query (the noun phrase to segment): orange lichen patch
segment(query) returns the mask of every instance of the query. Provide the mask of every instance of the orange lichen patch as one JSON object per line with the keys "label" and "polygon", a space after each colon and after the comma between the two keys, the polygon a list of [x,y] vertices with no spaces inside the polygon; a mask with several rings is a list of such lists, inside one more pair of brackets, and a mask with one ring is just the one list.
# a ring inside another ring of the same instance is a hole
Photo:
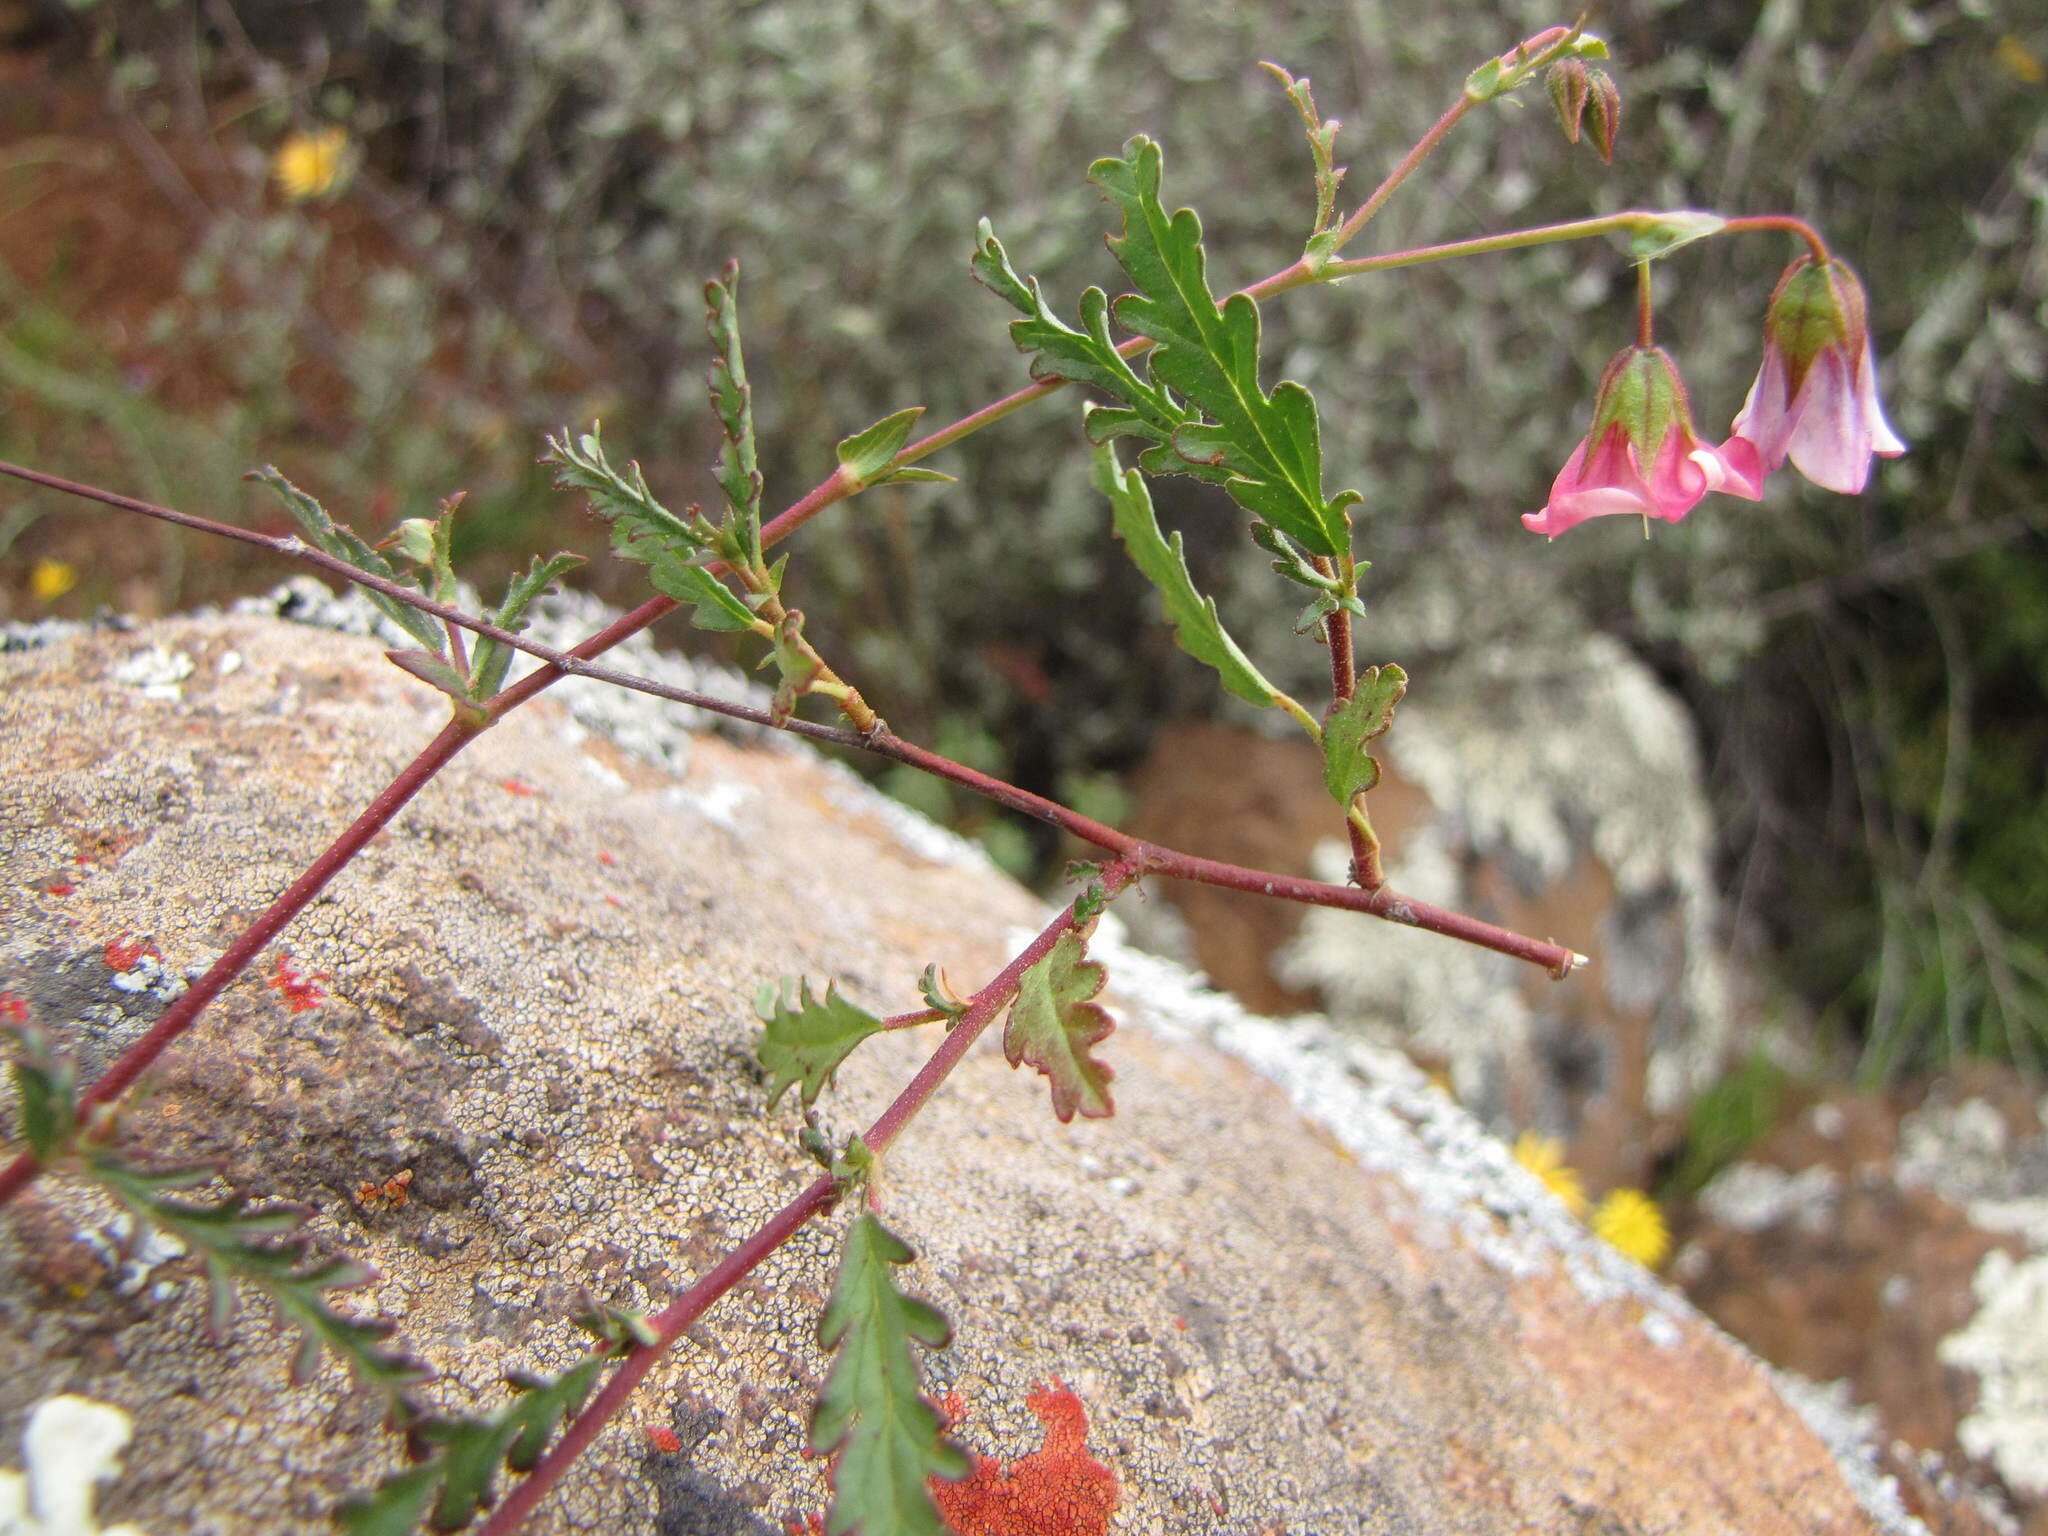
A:
{"label": "orange lichen patch", "polygon": [[109,969],[117,973],[123,973],[131,969],[144,957],[161,960],[161,954],[152,940],[140,939],[126,932],[120,938],[110,941],[103,947],[102,958]]}
{"label": "orange lichen patch", "polygon": [[403,1169],[381,1183],[373,1180],[357,1183],[354,1192],[356,1203],[367,1211],[386,1212],[402,1209],[409,1201],[409,1186],[414,1176],[410,1169]]}
{"label": "orange lichen patch", "polygon": [[929,1487],[947,1523],[957,1536],[1105,1536],[1119,1496],[1114,1474],[1086,1451],[1087,1416],[1084,1406],[1070,1389],[1057,1380],[1027,1396],[1026,1404],[1046,1428],[1043,1447],[1017,1460],[1006,1470],[996,1458],[971,1454],[972,1469],[968,1477],[956,1483],[934,1478]]}
{"label": "orange lichen patch", "polygon": [[285,1001],[290,1011],[295,1014],[312,1010],[327,1000],[328,995],[318,983],[331,979],[327,973],[308,973],[301,971],[290,957],[279,956],[269,982]]}

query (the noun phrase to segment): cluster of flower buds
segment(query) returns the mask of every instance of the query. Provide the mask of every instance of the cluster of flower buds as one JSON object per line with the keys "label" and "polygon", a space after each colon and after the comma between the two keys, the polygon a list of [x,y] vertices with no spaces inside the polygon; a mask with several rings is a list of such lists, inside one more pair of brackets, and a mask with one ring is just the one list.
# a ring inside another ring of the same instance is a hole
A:
{"label": "cluster of flower buds", "polygon": [[1677,522],[1711,490],[1759,500],[1764,478],[1789,459],[1811,482],[1848,495],[1864,489],[1872,455],[1895,457],[1906,449],[1885,420],[1876,392],[1876,362],[1868,333],[1863,285],[1845,264],[1806,256],[1796,260],[1780,279],[1768,304],[1762,366],[1725,443],[1708,448],[1694,431],[1685,389],[1669,356],[1659,348],[1635,345],[1609,363],[1596,396],[1593,425],[1555,480],[1544,510],[1523,516],[1524,525],[1551,538],[1588,518],[1624,512]]}

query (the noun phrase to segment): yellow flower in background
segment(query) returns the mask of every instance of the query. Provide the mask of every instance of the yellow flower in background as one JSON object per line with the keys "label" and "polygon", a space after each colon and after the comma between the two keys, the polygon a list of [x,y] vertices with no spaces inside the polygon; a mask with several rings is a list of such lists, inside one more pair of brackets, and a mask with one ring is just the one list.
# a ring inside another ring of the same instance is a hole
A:
{"label": "yellow flower in background", "polygon": [[1999,39],[1994,52],[1998,60],[2015,78],[2026,84],[2039,85],[2048,77],[2048,70],[2017,35],[2007,34]]}
{"label": "yellow flower in background", "polygon": [[309,132],[293,131],[272,155],[271,174],[288,199],[299,201],[319,196],[333,188],[342,170],[348,143],[346,131],[336,125]]}
{"label": "yellow flower in background", "polygon": [[1588,1203],[1579,1174],[1566,1163],[1563,1143],[1557,1139],[1540,1135],[1533,1131],[1523,1131],[1512,1149],[1515,1160],[1542,1181],[1575,1218],[1584,1218]]}
{"label": "yellow flower in background", "polygon": [[30,573],[29,588],[34,598],[43,603],[51,603],[74,587],[78,578],[77,570],[67,563],[52,559],[43,559],[36,562]]}
{"label": "yellow flower in background", "polygon": [[1647,1195],[1636,1189],[1616,1187],[1603,1196],[1593,1214],[1591,1224],[1595,1234],[1625,1255],[1650,1269],[1656,1269],[1668,1254],[1671,1240],[1660,1207]]}

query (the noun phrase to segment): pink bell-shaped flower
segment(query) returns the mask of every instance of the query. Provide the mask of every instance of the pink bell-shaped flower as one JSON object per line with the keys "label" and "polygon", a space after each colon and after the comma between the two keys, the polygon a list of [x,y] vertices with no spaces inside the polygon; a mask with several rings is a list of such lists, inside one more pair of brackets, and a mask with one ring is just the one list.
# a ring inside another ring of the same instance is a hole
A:
{"label": "pink bell-shaped flower", "polygon": [[1876,364],[1867,328],[1865,293],[1855,274],[1842,262],[1801,257],[1786,270],[1773,292],[1767,312],[1763,361],[1724,451],[1739,442],[1753,446],[1767,473],[1789,459],[1811,482],[1837,492],[1854,495],[1865,487],[1873,454],[1892,458],[1906,449],[1886,421],[1876,393]]}
{"label": "pink bell-shaped flower", "polygon": [[1555,479],[1545,509],[1522,517],[1526,527],[1552,538],[1588,518],[1617,514],[1637,514],[1672,522],[1679,520],[1710,491],[1722,491],[1753,500],[1760,497],[1763,467],[1756,448],[1738,437],[1718,449],[1701,444],[1692,424],[1686,392],[1672,359],[1659,347],[1635,346],[1619,352],[1604,371],[1596,398],[1592,428]]}

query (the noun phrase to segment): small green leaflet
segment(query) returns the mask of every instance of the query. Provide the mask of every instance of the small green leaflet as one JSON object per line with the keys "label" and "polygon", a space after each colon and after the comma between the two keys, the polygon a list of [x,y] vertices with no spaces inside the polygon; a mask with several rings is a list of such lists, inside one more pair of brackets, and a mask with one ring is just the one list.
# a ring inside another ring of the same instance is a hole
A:
{"label": "small green leaflet", "polygon": [[558,1375],[544,1378],[520,1371],[507,1378],[515,1396],[499,1413],[484,1418],[427,1419],[412,1426],[411,1438],[416,1449],[432,1448],[424,1462],[386,1478],[373,1494],[348,1500],[336,1513],[337,1523],[351,1536],[412,1536],[424,1518],[435,1532],[457,1532],[494,1501],[493,1484],[500,1464],[522,1475],[534,1467],[559,1428],[580,1409],[605,1368],[637,1346],[654,1343],[655,1336],[643,1316],[620,1309],[598,1307],[575,1321],[598,1337],[599,1348]]}
{"label": "small green leaflet", "polygon": [[1325,783],[1337,803],[1348,808],[1355,795],[1378,785],[1381,765],[1365,748],[1390,728],[1395,707],[1404,695],[1408,681],[1401,667],[1390,664],[1359,671],[1352,696],[1331,708],[1324,718],[1323,746]]}
{"label": "small green leaflet", "polygon": [[706,329],[714,350],[708,380],[710,400],[726,439],[713,470],[731,511],[724,529],[737,535],[732,553],[750,566],[760,555],[759,529],[763,482],[758,467],[749,387],[744,366],[737,309],[740,263],[728,261],[722,279],[705,283]]}
{"label": "small green leaflet", "polygon": [[[514,577],[491,621],[496,627],[516,634],[526,629],[525,612],[532,602],[569,571],[584,563],[582,557],[566,552],[559,552],[545,559],[534,557],[525,573]],[[502,684],[511,659],[511,649],[488,637],[479,637],[476,642],[470,672],[470,697],[480,702],[494,696]]]}
{"label": "small green leaflet", "polygon": [[1012,1067],[1027,1061],[1049,1079],[1054,1113],[1065,1124],[1078,1112],[1085,1118],[1110,1117],[1114,1108],[1108,1085],[1114,1076],[1112,1069],[1089,1053],[1114,1030],[1114,1021],[1094,1000],[1107,981],[1103,966],[1085,959],[1085,938],[1071,928],[1062,934],[1050,952],[1024,973],[1005,1028],[1003,1048]]}
{"label": "small green leaflet", "polygon": [[1158,590],[1179,647],[1216,671],[1229,692],[1261,708],[1274,704],[1275,690],[1221,626],[1215,602],[1197,592],[1184,560],[1181,534],[1162,535],[1142,474],[1137,469],[1121,470],[1113,447],[1105,443],[1096,449],[1094,474],[1097,486],[1110,498],[1115,530],[1133,561]]}
{"label": "small green leaflet", "polygon": [[697,627],[719,632],[765,631],[766,625],[740,595],[704,567],[661,546],[657,538],[636,532],[625,537],[623,524],[615,531],[614,550],[627,558],[648,562],[650,582],[656,589],[682,603],[694,605],[691,622]]}
{"label": "small green leaflet", "polygon": [[836,450],[841,476],[850,483],[854,492],[885,484],[952,481],[955,477],[920,467],[890,468],[925,408],[920,406],[898,411],[854,435],[840,441]]}
{"label": "small green leaflet", "polygon": [[[265,486],[285,504],[307,541],[328,554],[374,576],[405,585],[415,585],[392,567],[383,555],[346,526],[335,523],[317,500],[293,484],[274,466],[248,472],[243,478]],[[446,644],[440,621],[384,594],[365,587],[364,594],[379,611],[429,649],[438,652]]]}
{"label": "small green leaflet", "polygon": [[[638,463],[630,460],[622,472],[610,464],[601,444],[601,424],[593,423],[591,431],[573,437],[565,428],[560,435],[546,438],[542,463],[554,465],[556,488],[580,490],[589,498],[592,510],[608,522],[640,527],[690,551],[711,547],[718,533],[693,505],[684,516],[677,516],[653,497]],[[641,553],[627,558],[649,559]]]}
{"label": "small green leaflet", "polygon": [[790,1086],[801,1083],[800,1096],[806,1106],[813,1104],[847,1056],[867,1038],[883,1029],[882,1021],[841,997],[831,982],[822,1000],[813,996],[807,980],[797,980],[792,1000],[788,984],[764,984],[756,998],[756,1011],[765,1026],[756,1054],[770,1077],[768,1105],[771,1109]]}
{"label": "small green leaflet", "polygon": [[1164,389],[1142,378],[1121,355],[1109,333],[1109,300],[1101,289],[1091,287],[1081,295],[1080,312],[1084,329],[1078,331],[1061,322],[1045,304],[1036,279],[1021,277],[1011,265],[1007,253],[986,219],[980,222],[977,248],[971,264],[975,278],[1027,317],[1011,323],[1010,334],[1019,350],[1032,355],[1031,376],[1040,381],[1060,379],[1097,389],[1123,402],[1121,408],[1094,406],[1087,412],[1087,434],[1098,443],[1117,435],[1139,436],[1150,444],[1140,453],[1139,464],[1153,474],[1185,474],[1219,483],[1227,475],[1216,467],[1189,463],[1172,450],[1174,432],[1201,419]]}
{"label": "small green leaflet", "polygon": [[820,1345],[836,1355],[811,1421],[810,1441],[813,1451],[834,1455],[833,1500],[826,1524],[827,1536],[949,1536],[926,1485],[931,1476],[959,1479],[970,1471],[967,1457],[942,1437],[943,1421],[923,1396],[913,1344],[941,1349],[951,1337],[945,1318],[931,1306],[899,1292],[892,1270],[913,1261],[915,1252],[865,1212],[849,1228],[839,1274],[818,1330]]}
{"label": "small green leaflet", "polygon": [[1111,251],[1140,291],[1115,301],[1116,320],[1159,345],[1151,361],[1152,377],[1204,411],[1212,422],[1182,426],[1173,434],[1173,449],[1191,463],[1228,471],[1225,487],[1244,509],[1267,520],[1317,554],[1334,557],[1350,548],[1347,506],[1361,498],[1351,490],[1324,497],[1319,426],[1314,399],[1302,385],[1285,380],[1268,393],[1259,383],[1260,323],[1256,301],[1236,293],[1219,309],[1208,284],[1199,217],[1187,208],[1168,216],[1160,200],[1161,154],[1157,145],[1140,135],[1128,143],[1125,158],[1097,160],[1089,176],[1124,213],[1124,233],[1109,238]]}
{"label": "small green leaflet", "polygon": [[1347,170],[1334,164],[1334,145],[1340,122],[1323,119],[1313,99],[1309,78],[1295,78],[1282,66],[1266,60],[1260,66],[1276,78],[1303,121],[1315,166],[1316,214],[1308,248],[1309,254],[1326,259],[1335,249],[1335,233],[1330,229],[1334,216],[1336,191]]}
{"label": "small green leaflet", "polygon": [[77,1081],[72,1061],[57,1051],[53,1034],[46,1028],[34,1023],[11,1030],[22,1043],[23,1053],[13,1066],[21,1136],[38,1162],[48,1164],[69,1151],[77,1128]]}

